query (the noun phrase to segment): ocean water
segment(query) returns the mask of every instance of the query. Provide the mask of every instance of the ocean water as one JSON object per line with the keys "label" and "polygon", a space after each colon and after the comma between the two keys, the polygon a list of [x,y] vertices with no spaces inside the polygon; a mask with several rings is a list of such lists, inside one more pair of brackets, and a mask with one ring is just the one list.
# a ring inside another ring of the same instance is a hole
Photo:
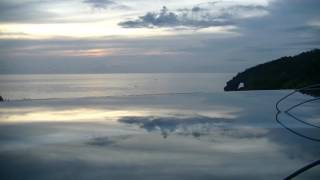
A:
{"label": "ocean water", "polygon": [[[201,179],[283,179],[302,167],[320,159],[320,100],[303,104],[289,112],[284,111],[296,104],[314,98],[297,93],[280,104],[281,113],[277,113],[275,103],[291,91],[269,91],[223,92],[224,83],[233,75],[227,74],[113,74],[111,75],[27,75],[1,76],[1,95],[10,100],[0,103],[0,179],[25,179],[36,180],[49,179],[78,180],[113,179],[128,180],[153,179],[158,180]],[[320,179],[320,167],[317,166],[300,175],[299,180]]]}
{"label": "ocean water", "polygon": [[62,98],[93,97],[114,96],[132,95],[155,94],[182,93],[205,92],[222,92],[225,85],[226,81],[232,77],[232,74],[225,74],[195,73],[193,74],[86,74],[64,75],[48,75],[44,74],[30,75],[0,75],[0,94],[5,98],[14,100],[21,99],[39,99]]}

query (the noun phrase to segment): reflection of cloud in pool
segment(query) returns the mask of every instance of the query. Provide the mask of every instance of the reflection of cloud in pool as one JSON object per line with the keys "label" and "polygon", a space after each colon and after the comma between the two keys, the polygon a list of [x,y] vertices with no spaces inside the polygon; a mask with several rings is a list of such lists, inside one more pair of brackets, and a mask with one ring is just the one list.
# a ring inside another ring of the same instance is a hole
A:
{"label": "reflection of cloud in pool", "polygon": [[177,134],[187,136],[192,136],[196,138],[200,138],[201,136],[210,134],[214,133],[227,136],[231,136],[241,138],[260,137],[265,135],[265,131],[261,132],[260,129],[245,127],[234,129],[231,128],[230,119],[222,118],[217,118],[202,116],[194,116],[190,117],[180,116],[169,117],[147,116],[138,117],[134,116],[122,117],[124,118],[119,119],[119,122],[132,125],[136,125],[144,129],[149,132],[160,132],[164,138],[167,138],[169,134]]}
{"label": "reflection of cloud in pool", "polygon": [[[50,144],[33,146],[27,150],[23,149],[15,149],[10,151],[0,151],[0,176],[4,179],[30,179],[34,180],[51,179],[140,179],[152,179],[156,180],[169,179],[262,179],[281,179],[313,157],[292,158],[288,156],[288,150],[296,149],[297,154],[308,154],[305,149],[297,149],[292,144],[278,143],[274,140],[269,139],[271,134],[279,139],[279,133],[269,133],[269,129],[252,127],[244,124],[240,125],[233,125],[237,123],[233,119],[213,118],[198,116],[179,115],[170,117],[149,116],[127,117],[122,119],[123,123],[130,124],[144,128],[144,124],[153,131],[158,131],[166,127],[173,129],[171,133],[194,136],[201,135],[201,140],[179,136],[172,136],[164,141],[157,134],[136,133],[134,128],[123,126],[101,126],[101,124],[92,125],[91,123],[64,123],[22,124],[18,124],[19,128],[10,129],[8,125],[2,127],[1,132],[4,144],[6,141],[7,134],[11,135],[15,132],[19,132],[18,136],[22,138],[29,138],[35,141],[40,137]],[[47,134],[59,133],[59,142]],[[305,179],[314,179],[318,173],[315,172]],[[314,147],[313,150],[319,152],[318,148]],[[28,131],[28,133],[21,134],[22,131]],[[121,131],[133,130],[125,133]],[[310,156],[316,157],[318,153]],[[83,135],[78,139],[72,139]],[[111,130],[122,133],[115,133]],[[92,134],[90,131],[97,132]],[[302,142],[300,145],[305,146]]]}
{"label": "reflection of cloud in pool", "polygon": [[130,137],[131,136],[119,136],[111,137],[106,136],[102,137],[97,137],[90,140],[86,143],[86,144],[94,146],[98,146],[102,147],[109,146],[113,145],[122,140],[124,140]]}
{"label": "reflection of cloud in pool", "polygon": [[94,138],[87,143],[87,144],[95,146],[107,146],[111,145],[115,143],[116,142],[108,137],[96,137],[98,138]]}

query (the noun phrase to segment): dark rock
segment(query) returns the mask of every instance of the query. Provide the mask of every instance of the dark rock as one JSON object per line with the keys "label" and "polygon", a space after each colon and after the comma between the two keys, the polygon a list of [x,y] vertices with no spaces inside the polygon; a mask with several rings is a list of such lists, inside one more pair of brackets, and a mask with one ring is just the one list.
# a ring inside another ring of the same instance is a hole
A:
{"label": "dark rock", "polygon": [[[305,52],[295,56],[291,57],[283,57],[279,59],[252,67],[238,74],[229,81],[228,80],[227,84],[224,89],[226,91],[255,90],[268,90],[291,89],[298,89],[309,85],[316,84],[320,83],[320,49],[316,49],[311,51]],[[319,90],[312,91],[304,92],[310,94],[319,94]]]}

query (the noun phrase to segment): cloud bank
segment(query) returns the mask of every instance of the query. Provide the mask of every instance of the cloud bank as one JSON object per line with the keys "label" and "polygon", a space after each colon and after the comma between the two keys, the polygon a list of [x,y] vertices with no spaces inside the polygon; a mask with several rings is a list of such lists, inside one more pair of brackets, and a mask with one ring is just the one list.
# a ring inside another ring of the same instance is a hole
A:
{"label": "cloud bank", "polygon": [[[138,19],[121,22],[120,21],[119,25],[125,28],[143,28],[166,27],[176,27],[181,26],[199,28],[204,28],[208,27],[217,26],[231,25],[232,23],[225,19],[222,19],[218,17],[214,18],[215,17],[204,17],[198,18],[200,19],[190,17],[186,14],[178,14],[174,12],[170,12],[168,8],[164,6],[158,13],[153,13],[149,12],[143,16],[140,16]],[[195,12],[199,12],[202,10],[198,7],[195,7],[190,11]]]}
{"label": "cloud bank", "polygon": [[132,20],[123,21],[119,23],[120,26],[126,28],[150,28],[173,27],[179,27],[202,28],[214,27],[235,25],[237,19],[243,19],[264,16],[268,14],[267,8],[263,6],[253,5],[233,5],[229,7],[217,7],[213,6],[217,3],[208,3],[205,7],[195,6],[191,8],[185,8],[179,9],[175,12],[170,10],[165,6],[158,12],[148,12],[144,15]]}

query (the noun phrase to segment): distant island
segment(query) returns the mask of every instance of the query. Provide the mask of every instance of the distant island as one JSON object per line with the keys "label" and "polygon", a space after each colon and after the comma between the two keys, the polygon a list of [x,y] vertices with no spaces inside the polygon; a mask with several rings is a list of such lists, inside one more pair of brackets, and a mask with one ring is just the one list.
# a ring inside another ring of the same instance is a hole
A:
{"label": "distant island", "polygon": [[[248,69],[243,72],[239,73],[229,81],[227,83],[224,89],[226,91],[258,90],[269,90],[292,89],[298,89],[309,85],[316,84],[320,84],[320,49],[315,49],[310,51],[301,53],[301,54],[294,56],[283,57],[269,62],[252,67]],[[303,92],[311,95],[320,95],[320,91],[307,91]]]}

